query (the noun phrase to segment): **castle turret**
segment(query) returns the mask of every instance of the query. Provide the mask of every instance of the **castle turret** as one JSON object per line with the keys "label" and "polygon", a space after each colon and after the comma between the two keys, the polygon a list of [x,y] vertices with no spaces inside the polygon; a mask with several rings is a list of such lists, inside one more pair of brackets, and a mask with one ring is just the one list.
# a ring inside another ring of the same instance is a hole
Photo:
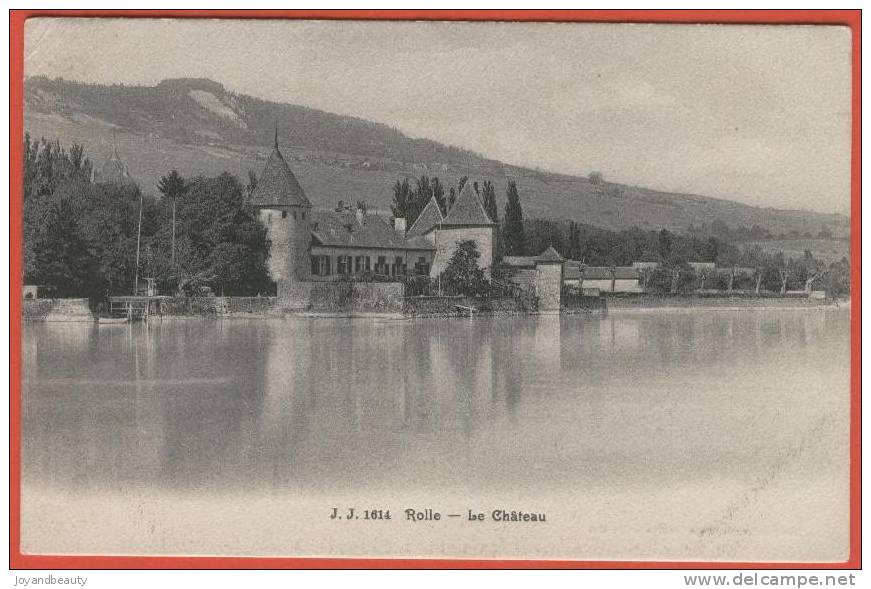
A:
{"label": "castle turret", "polygon": [[92,170],[91,181],[97,183],[110,183],[122,185],[130,185],[134,184],[127,165],[120,157],[118,153],[116,140],[113,136],[113,143],[111,155],[98,170],[95,166]]}
{"label": "castle turret", "polygon": [[474,241],[480,255],[478,264],[488,276],[495,261],[495,224],[489,217],[477,193],[472,187],[473,183],[469,180],[465,184],[453,205],[442,220],[436,225],[435,236],[436,252],[430,274],[436,276],[443,272],[460,242],[467,240]]}
{"label": "castle turret", "polygon": [[311,237],[310,228],[311,204],[293,173],[280,152],[278,142],[278,131],[276,126],[274,147],[257,182],[255,188],[248,196],[247,203],[259,209],[259,218],[266,227],[271,246],[268,264],[270,274],[281,290],[283,283],[310,280],[311,272],[310,255]]}

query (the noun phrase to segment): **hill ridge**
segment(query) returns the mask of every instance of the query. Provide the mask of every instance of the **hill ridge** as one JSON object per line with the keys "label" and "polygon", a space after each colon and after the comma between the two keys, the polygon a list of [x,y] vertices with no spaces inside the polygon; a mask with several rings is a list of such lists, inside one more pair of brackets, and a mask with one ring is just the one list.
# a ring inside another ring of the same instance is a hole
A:
{"label": "hill ridge", "polygon": [[490,179],[496,186],[501,211],[508,179],[516,180],[528,216],[573,220],[610,229],[630,228],[682,230],[719,221],[735,227],[758,225],[773,234],[815,235],[824,230],[841,237],[849,234],[849,218],[839,214],[755,206],[706,195],[673,192],[538,170],[503,163],[465,149],[407,135],[383,123],[294,104],[274,102],[227,90],[223,84],[207,78],[168,78],[154,85],[95,84],[33,76],[25,80],[25,129],[33,136],[83,144],[92,159],[101,162],[114,135],[133,176],[151,193],[158,178],[174,167],[187,176],[215,174],[225,170],[245,178],[249,169],[259,174],[270,149],[277,121],[282,150],[315,205],[331,206],[338,200],[365,200],[376,208],[387,209],[392,197],[391,187],[397,179],[425,174],[437,176],[448,186],[456,186],[459,176],[468,175],[474,180]]}

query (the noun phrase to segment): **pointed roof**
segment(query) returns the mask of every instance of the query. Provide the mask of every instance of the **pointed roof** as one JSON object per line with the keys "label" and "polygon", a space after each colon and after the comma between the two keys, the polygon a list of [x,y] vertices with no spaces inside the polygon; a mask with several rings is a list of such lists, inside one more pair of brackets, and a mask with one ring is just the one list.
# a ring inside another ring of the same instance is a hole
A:
{"label": "pointed roof", "polygon": [[434,196],[433,196],[419,215],[407,233],[407,237],[411,238],[425,234],[434,228],[443,221],[443,218],[440,207]]}
{"label": "pointed roof", "polygon": [[117,148],[117,137],[113,134],[112,152],[99,169],[92,168],[92,182],[123,184],[134,184],[127,165],[119,156]]}
{"label": "pointed roof", "polygon": [[494,224],[487,214],[479,197],[472,187],[472,181],[467,179],[454,204],[448,212],[442,223],[443,225],[462,226],[490,226]]}
{"label": "pointed roof", "polygon": [[312,207],[312,206],[292,171],[280,152],[278,142],[278,131],[276,126],[274,147],[257,182],[256,187],[247,200],[248,204],[259,207],[290,206]]}
{"label": "pointed roof", "polygon": [[113,138],[112,153],[109,159],[111,161],[120,161],[120,158],[118,154],[117,147],[117,139],[114,133],[113,134]]}
{"label": "pointed roof", "polygon": [[561,263],[566,260],[557,252],[553,246],[549,246],[545,251],[538,255],[534,260],[538,263]]}

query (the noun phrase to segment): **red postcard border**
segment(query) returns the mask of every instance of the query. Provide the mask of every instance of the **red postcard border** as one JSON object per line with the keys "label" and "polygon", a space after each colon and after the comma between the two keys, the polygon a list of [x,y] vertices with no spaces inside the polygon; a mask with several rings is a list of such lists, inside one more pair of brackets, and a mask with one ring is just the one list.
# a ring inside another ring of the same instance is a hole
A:
{"label": "red postcard border", "polygon": [[[861,10],[10,10],[10,401],[10,569],[423,569],[846,569],[861,569],[861,66]],[[801,562],[633,561],[433,559],[390,558],[226,557],[72,555],[45,555],[25,554],[20,551],[21,402],[22,264],[23,162],[22,158],[23,130],[24,21],[37,16],[157,18],[224,18],[354,20],[439,20],[466,21],[710,23],[729,24],[823,24],[848,26],[852,33],[851,296],[850,541],[849,557],[844,562]]]}

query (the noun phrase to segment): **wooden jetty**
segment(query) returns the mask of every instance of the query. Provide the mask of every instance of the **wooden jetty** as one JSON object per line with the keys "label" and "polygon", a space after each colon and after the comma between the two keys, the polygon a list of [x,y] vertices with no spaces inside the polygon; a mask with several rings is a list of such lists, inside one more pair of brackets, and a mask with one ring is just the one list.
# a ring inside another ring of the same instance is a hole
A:
{"label": "wooden jetty", "polygon": [[165,299],[172,298],[167,296],[130,296],[114,296],[109,298],[109,313],[112,318],[125,318],[129,322],[140,320],[147,321],[152,311],[152,303]]}

